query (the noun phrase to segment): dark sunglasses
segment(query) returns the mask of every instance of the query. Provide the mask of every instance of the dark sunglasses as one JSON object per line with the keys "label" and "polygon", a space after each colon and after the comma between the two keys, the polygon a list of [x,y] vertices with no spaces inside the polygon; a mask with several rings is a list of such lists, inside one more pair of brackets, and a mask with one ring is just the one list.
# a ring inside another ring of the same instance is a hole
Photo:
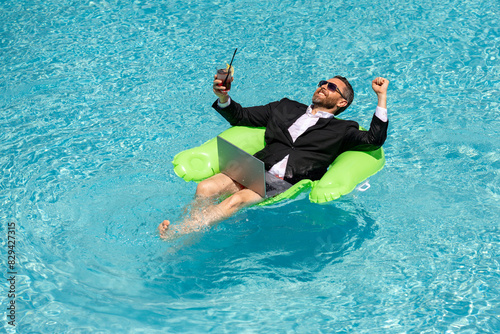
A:
{"label": "dark sunglasses", "polygon": [[336,84],[323,80],[319,82],[318,87],[320,87],[326,84],[328,89],[333,92],[338,92],[342,98],[343,98],[347,100],[343,95]]}

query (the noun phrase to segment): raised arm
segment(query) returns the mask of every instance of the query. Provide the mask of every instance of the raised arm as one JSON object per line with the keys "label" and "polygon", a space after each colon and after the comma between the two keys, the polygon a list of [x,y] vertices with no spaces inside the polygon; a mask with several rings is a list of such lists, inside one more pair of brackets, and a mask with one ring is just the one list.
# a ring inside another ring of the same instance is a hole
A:
{"label": "raised arm", "polygon": [[376,77],[372,82],[372,87],[373,91],[377,94],[378,100],[378,106],[387,109],[387,91],[389,83],[389,80],[386,79],[381,77]]}
{"label": "raised arm", "polygon": [[217,79],[215,75],[213,83],[213,88],[214,94],[219,98],[213,103],[212,107],[228,121],[231,125],[236,126],[264,127],[266,126],[272,111],[279,103],[279,101],[270,103],[266,105],[244,108],[229,97],[226,87],[222,86],[222,81]]}
{"label": "raised arm", "polygon": [[382,146],[386,139],[387,135],[388,122],[387,111],[387,93],[389,82],[390,81],[382,77],[377,77],[372,82],[372,90],[376,93],[378,100],[377,107],[368,131],[359,131],[357,123],[353,122],[355,124],[350,127],[346,133],[343,144],[344,150],[372,150]]}

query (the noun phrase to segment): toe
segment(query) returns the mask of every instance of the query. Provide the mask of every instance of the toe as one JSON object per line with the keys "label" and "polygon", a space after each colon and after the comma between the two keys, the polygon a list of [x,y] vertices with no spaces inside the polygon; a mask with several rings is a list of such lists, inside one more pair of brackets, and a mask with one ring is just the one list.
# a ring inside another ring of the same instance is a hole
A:
{"label": "toe", "polygon": [[161,234],[162,233],[167,230],[170,224],[171,223],[167,220],[166,220],[164,221],[159,225],[158,230],[159,230]]}

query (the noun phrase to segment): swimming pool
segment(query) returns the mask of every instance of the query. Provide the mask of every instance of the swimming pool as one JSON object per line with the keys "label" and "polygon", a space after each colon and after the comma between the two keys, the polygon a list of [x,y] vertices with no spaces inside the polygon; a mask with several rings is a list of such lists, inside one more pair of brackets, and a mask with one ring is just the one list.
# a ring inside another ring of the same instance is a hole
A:
{"label": "swimming pool", "polygon": [[[5,279],[2,285],[2,306],[15,300],[15,328],[8,324],[10,311],[2,310],[2,325],[8,332],[28,333],[241,333],[291,332],[380,333],[494,333],[500,331],[499,196],[500,26],[498,1],[387,1],[322,2],[306,0],[265,3],[250,0],[189,2],[171,1],[121,3],[116,1],[70,1],[0,2],[0,99],[2,258]],[[382,171],[369,179],[372,187],[367,192],[355,192],[327,205],[314,205],[305,197],[274,208],[251,208],[204,232],[175,243],[161,242],[155,227],[165,218],[177,219],[196,187],[175,177],[170,161],[177,152],[198,145],[227,128],[225,121],[212,110],[211,82],[217,62],[228,61],[237,46],[232,98],[248,106],[286,97],[308,103],[318,81],[339,74],[349,77],[357,96],[345,115],[367,126],[377,103],[369,82],[379,74],[391,80],[389,99],[390,132],[385,147],[387,163]],[[15,225],[15,298],[9,297],[8,239],[10,223]]]}

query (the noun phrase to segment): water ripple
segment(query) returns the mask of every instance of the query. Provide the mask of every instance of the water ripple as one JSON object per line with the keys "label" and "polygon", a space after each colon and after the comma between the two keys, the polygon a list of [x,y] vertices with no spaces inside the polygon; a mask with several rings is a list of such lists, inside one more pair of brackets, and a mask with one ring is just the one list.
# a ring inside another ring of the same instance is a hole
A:
{"label": "water ripple", "polygon": [[[19,331],[26,332],[243,332],[345,332],[368,333],[433,332],[498,332],[500,265],[498,259],[499,152],[497,142],[500,110],[498,2],[479,1],[421,1],[373,3],[369,1],[322,3],[311,1],[282,1],[261,6],[251,1],[211,1],[196,3],[139,0],[128,4],[109,1],[4,2],[0,4],[0,218],[17,223],[19,263]],[[270,210],[250,209],[215,227],[172,244],[159,241],[154,228],[165,218],[178,218],[183,207],[191,200],[195,185],[177,179],[169,163],[177,152],[204,142],[228,126],[212,109],[211,79],[216,62],[227,61],[234,47],[239,49],[235,64],[237,77],[231,95],[245,106],[265,103],[285,96],[308,103],[317,81],[338,73],[347,76],[356,90],[356,99],[346,115],[367,126],[376,102],[369,82],[381,74],[391,80],[389,99],[390,128],[385,150],[388,164],[372,179],[370,191],[351,195],[324,206],[312,205],[305,197]]]}

